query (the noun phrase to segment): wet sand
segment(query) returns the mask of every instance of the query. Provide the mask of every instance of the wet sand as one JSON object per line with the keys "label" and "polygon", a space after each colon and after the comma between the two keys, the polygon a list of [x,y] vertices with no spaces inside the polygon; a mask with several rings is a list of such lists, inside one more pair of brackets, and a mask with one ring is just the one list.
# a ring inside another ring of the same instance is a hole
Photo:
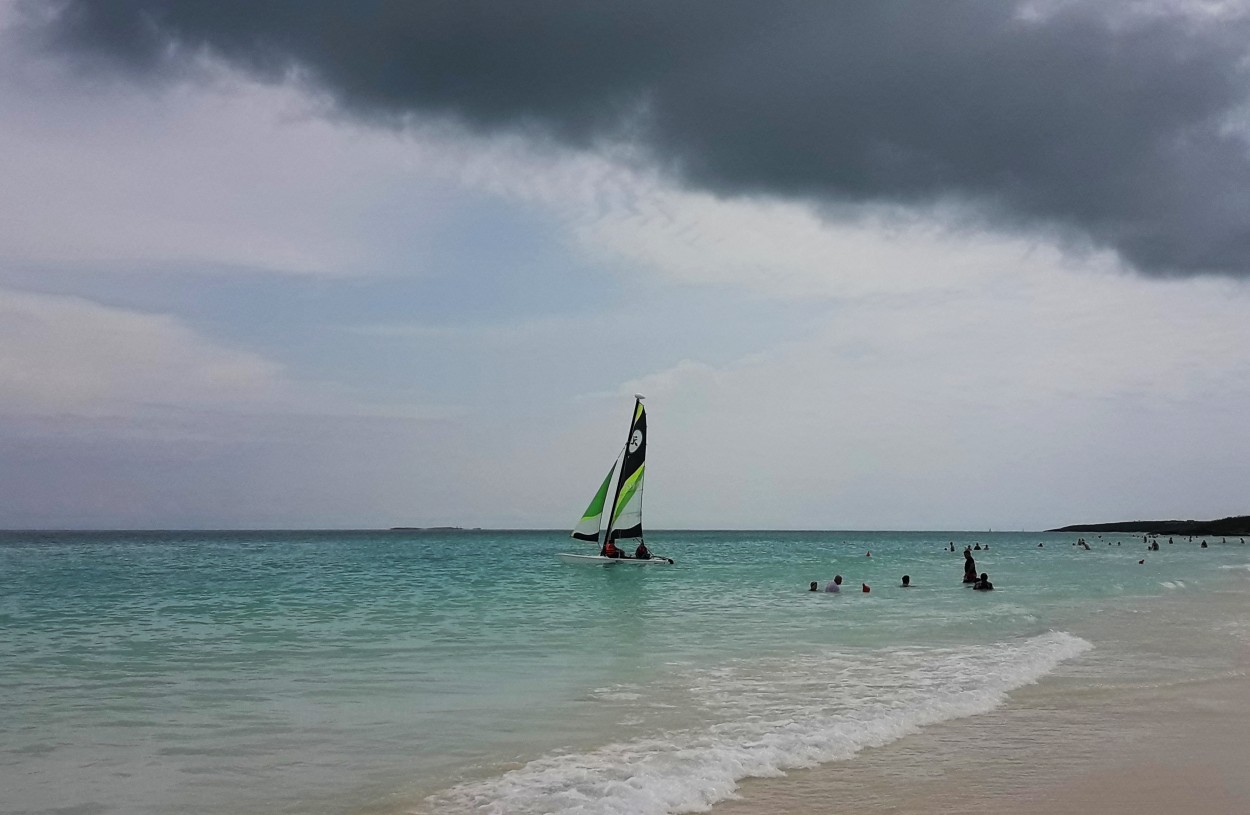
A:
{"label": "wet sand", "polygon": [[[1205,815],[1245,815],[1250,812],[1250,645],[1246,633],[1246,593],[1214,598],[1186,598],[1143,613],[1134,621],[1137,636],[1151,638],[1145,647],[1156,648],[1131,680],[1107,679],[1107,664],[1072,668],[1012,694],[1008,704],[989,714],[933,726],[886,746],[865,751],[852,760],[794,772],[783,778],[746,780],[739,788],[740,799],[713,806],[712,815],[786,815],[824,812],[904,815],[951,812],[1038,815],[1085,812],[1107,815],[1160,815],[1183,812]],[[1077,632],[1095,642],[1125,620],[1094,622],[1092,632]],[[1213,633],[1212,619],[1224,621],[1225,628]],[[1157,664],[1158,681],[1143,678]],[[1189,673],[1179,666],[1202,663]]]}

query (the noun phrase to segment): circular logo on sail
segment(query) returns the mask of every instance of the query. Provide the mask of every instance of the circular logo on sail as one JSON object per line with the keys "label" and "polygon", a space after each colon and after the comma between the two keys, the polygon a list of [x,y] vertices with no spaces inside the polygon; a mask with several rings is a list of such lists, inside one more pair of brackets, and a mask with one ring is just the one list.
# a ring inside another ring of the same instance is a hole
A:
{"label": "circular logo on sail", "polygon": [[631,454],[637,451],[637,449],[641,446],[643,439],[643,435],[641,429],[636,429],[633,433],[629,441],[628,450]]}

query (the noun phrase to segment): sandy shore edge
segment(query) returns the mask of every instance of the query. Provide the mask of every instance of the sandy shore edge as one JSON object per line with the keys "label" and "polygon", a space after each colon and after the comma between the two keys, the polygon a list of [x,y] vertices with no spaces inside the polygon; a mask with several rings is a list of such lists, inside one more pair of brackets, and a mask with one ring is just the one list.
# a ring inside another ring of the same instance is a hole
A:
{"label": "sandy shore edge", "polygon": [[[852,761],[794,772],[781,779],[747,779],[740,788],[741,798],[712,807],[712,815],[783,815],[820,812],[893,813],[1021,813],[1031,815],[1088,812],[1110,815],[1170,815],[1181,812],[1227,815],[1250,814],[1250,679],[1242,676],[1123,694],[1109,707],[1098,692],[1082,694],[1061,682],[1024,691],[1003,709],[983,716],[938,725],[884,747],[866,751]],[[1062,708],[1051,704],[1055,693],[1066,696]]]}
{"label": "sandy shore edge", "polygon": [[[1104,681],[1076,663],[1015,692],[1002,707],[987,714],[930,726],[891,744],[861,752],[852,760],[792,772],[783,778],[747,779],[739,787],[739,798],[712,806],[711,815],[809,815],[822,812],[906,815],[955,812],[1048,815],[1087,812],[1105,815],[1246,815],[1250,810],[1250,637],[1246,636],[1250,582],[1232,591],[1174,601],[1153,609],[1134,608],[1127,612],[1149,622],[1142,630],[1159,662],[1158,681]],[[1221,636],[1215,649],[1192,626],[1212,624],[1220,618],[1242,633]],[[1093,623],[1097,634],[1116,637],[1121,620]],[[1204,656],[1195,671],[1176,670],[1197,653]]]}

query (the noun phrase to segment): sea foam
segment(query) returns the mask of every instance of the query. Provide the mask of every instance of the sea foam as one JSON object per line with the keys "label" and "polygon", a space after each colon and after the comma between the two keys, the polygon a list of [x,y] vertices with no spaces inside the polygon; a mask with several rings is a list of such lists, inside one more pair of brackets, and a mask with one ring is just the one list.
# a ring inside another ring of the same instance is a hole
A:
{"label": "sea foam", "polygon": [[1010,691],[1035,682],[1062,662],[1092,648],[1089,642],[1064,632],[1053,632],[1017,641],[958,648],[913,648],[807,655],[790,660],[738,660],[713,669],[691,669],[685,678],[695,690],[706,724],[609,745],[590,752],[546,755],[495,778],[466,783],[430,797],[425,804],[438,813],[602,815],[650,815],[703,811],[716,802],[733,796],[741,778],[783,775],[786,770],[848,759],[865,748],[887,744],[932,724],[987,712],[1001,705]]}

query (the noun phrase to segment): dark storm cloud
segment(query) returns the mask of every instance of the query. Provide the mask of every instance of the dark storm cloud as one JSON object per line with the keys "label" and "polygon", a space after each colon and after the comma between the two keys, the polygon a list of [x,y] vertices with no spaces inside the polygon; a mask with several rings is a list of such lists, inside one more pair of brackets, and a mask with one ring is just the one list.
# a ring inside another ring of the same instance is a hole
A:
{"label": "dark storm cloud", "polygon": [[1059,228],[1112,247],[1139,269],[1156,274],[1219,273],[1250,277],[1250,161],[1244,136],[1248,27],[1244,19],[1137,13],[1124,5],[1051,3],[1027,13],[1007,2],[872,2],[856,3],[633,0],[626,2],[425,0],[421,2],[197,0],[67,0],[45,25],[54,47],[147,75],[162,77],[195,55],[208,53],[272,80],[298,77],[332,95],[345,111],[364,117],[446,114],[480,131],[527,128],[576,146],[629,138],[688,184],[724,194],[768,194],[835,203],[927,204],[947,200],[975,203],[979,212],[1001,226]]}

